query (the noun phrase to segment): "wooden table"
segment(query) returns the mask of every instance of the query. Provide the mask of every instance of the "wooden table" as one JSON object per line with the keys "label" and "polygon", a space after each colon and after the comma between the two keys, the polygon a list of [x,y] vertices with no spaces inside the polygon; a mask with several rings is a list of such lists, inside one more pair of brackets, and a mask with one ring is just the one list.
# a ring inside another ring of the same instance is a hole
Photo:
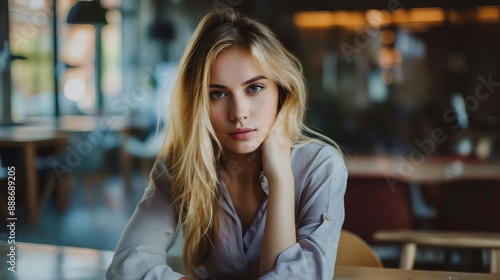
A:
{"label": "wooden table", "polygon": [[[358,188],[359,184],[363,184],[367,187],[373,186],[372,182],[378,182],[377,186],[386,186],[393,194],[403,186],[403,192],[399,192],[399,196],[409,197],[411,204],[404,200],[402,204],[408,203],[408,208],[416,219],[427,227],[437,219],[444,219],[445,210],[454,211],[444,207],[449,205],[447,200],[450,194],[456,192],[450,186],[456,186],[471,185],[470,193],[481,192],[477,186],[500,185],[500,161],[486,161],[456,156],[439,156],[433,155],[419,159],[411,157],[412,153],[408,155],[396,156],[392,157],[386,156],[380,156],[346,157],[345,161],[349,174],[350,183],[357,186],[351,190],[347,188],[347,199],[346,204],[356,205],[356,198],[349,194],[356,191],[356,196],[362,195],[362,190]],[[348,217],[351,221],[347,220],[347,225],[351,226],[353,217],[360,221],[362,217],[355,216],[361,208],[370,211],[377,211],[372,208],[359,207]],[[365,228],[361,222],[354,225],[356,229],[362,228],[369,232],[373,224],[369,223]],[[354,231],[358,234],[370,240],[372,235]],[[393,201],[395,196],[388,202],[396,205],[402,205]],[[395,219],[394,228],[401,220]],[[401,228],[405,228],[407,224],[401,222]],[[493,219],[489,219],[490,223],[495,223]],[[492,205],[490,200],[486,205]],[[392,222],[391,216],[387,219]],[[474,227],[472,222],[467,223]],[[405,195],[407,190],[410,195]],[[380,227],[375,230],[384,229]],[[405,213],[403,210],[398,213]],[[442,188],[436,186],[444,186]]]}
{"label": "wooden table", "polygon": [[94,279],[105,279],[105,270],[112,260],[113,252],[82,248],[23,243],[17,243],[16,246],[15,272],[8,271],[10,264],[8,263],[7,255],[10,251],[9,245],[3,242],[0,248],[2,264],[0,272],[0,278],[5,280],[24,279],[49,280],[60,279],[85,279],[89,280]]}
{"label": "wooden table", "polygon": [[[10,251],[9,245],[5,243],[0,243],[0,260],[3,264],[0,267],[0,279],[10,280],[19,279],[53,280],[56,279],[61,280],[72,279],[101,280],[105,278],[105,272],[112,260],[113,252],[82,248],[23,243],[16,243],[16,272],[14,273],[7,269],[11,266],[7,262],[7,255]],[[399,280],[403,279],[424,280],[496,280],[500,279],[498,275],[483,274],[477,273],[464,273],[429,271],[390,269],[362,267],[348,266],[336,266],[335,280]]]}
{"label": "wooden table", "polygon": [[[54,128],[60,131],[71,133],[90,133],[94,132],[99,133],[102,135],[109,132],[118,133],[122,134],[123,138],[128,137],[129,131],[132,124],[128,116],[96,116],[74,115],[65,115],[57,118],[51,117],[29,117],[24,119],[23,122],[41,127]],[[124,181],[125,192],[130,193],[132,189],[131,177],[132,171],[132,158],[121,146],[120,153],[120,166]]]}
{"label": "wooden table", "polygon": [[64,115],[56,118],[51,116],[49,117],[31,117],[25,118],[22,122],[26,124],[40,127],[53,128],[59,131],[70,132],[78,132],[107,131],[120,131],[128,127],[129,123],[128,118],[120,116],[98,116],[76,115]]}
{"label": "wooden table", "polygon": [[492,274],[470,273],[435,271],[409,270],[395,269],[348,266],[337,266],[336,268],[334,280],[495,280],[493,279],[499,280],[500,276]]}
{"label": "wooden table", "polygon": [[384,178],[390,180],[395,180],[414,183],[436,183],[461,180],[500,180],[500,162],[493,162],[465,159],[457,157],[432,156],[427,158],[421,162],[416,162],[404,157],[367,157],[351,158],[347,157],[345,161],[349,173],[349,177]]}
{"label": "wooden table", "polygon": [[[16,170],[23,169],[26,171],[26,182],[27,208],[27,215],[28,221],[32,222],[36,221],[38,214],[38,196],[39,190],[36,163],[36,149],[39,147],[54,147],[57,152],[61,152],[64,148],[67,142],[67,135],[54,129],[42,127],[21,125],[19,126],[0,126],[0,149],[17,148],[21,148],[23,152],[23,162],[24,166],[15,166]],[[4,162],[4,166],[10,166],[10,162]],[[20,175],[17,171],[15,175]]]}
{"label": "wooden table", "polygon": [[417,245],[422,245],[444,247],[475,248],[480,248],[490,250],[490,272],[495,273],[500,273],[500,233],[478,232],[452,232],[430,231],[392,230],[390,231],[379,231],[374,234],[374,240],[384,242],[394,242],[403,244],[401,255],[401,262],[400,267],[406,269],[412,269],[415,261]]}

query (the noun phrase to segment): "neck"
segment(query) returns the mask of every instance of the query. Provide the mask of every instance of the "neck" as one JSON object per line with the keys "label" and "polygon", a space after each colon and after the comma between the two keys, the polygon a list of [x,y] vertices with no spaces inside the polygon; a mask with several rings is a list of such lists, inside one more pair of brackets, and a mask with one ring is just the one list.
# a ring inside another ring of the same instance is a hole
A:
{"label": "neck", "polygon": [[259,182],[259,175],[262,170],[262,155],[260,151],[255,151],[251,153],[247,154],[237,154],[230,151],[225,150],[224,153],[223,167],[224,173],[224,179],[226,183],[230,182],[243,187],[248,186],[253,186],[255,182]]}

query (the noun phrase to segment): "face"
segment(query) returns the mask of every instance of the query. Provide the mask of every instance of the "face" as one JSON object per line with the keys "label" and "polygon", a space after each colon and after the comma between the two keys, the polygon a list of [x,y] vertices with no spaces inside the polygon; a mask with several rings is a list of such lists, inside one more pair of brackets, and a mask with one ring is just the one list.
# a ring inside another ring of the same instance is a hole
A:
{"label": "face", "polygon": [[224,51],[218,55],[211,73],[209,93],[211,102],[211,120],[219,140],[225,149],[225,153],[232,152],[238,154],[246,154],[255,151],[262,143],[275,121],[278,107],[278,89],[276,84],[267,77],[258,63],[246,49],[235,48]]}

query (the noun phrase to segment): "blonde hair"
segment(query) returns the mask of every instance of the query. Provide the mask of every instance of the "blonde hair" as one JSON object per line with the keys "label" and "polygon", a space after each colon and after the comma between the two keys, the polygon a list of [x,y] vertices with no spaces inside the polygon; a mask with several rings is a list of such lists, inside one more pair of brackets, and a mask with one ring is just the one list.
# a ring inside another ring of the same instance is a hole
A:
{"label": "blonde hair", "polygon": [[166,163],[171,183],[170,193],[173,205],[179,216],[179,226],[183,227],[184,235],[183,252],[182,261],[190,279],[199,279],[195,273],[195,268],[201,265],[218,231],[218,185],[217,166],[222,157],[222,145],[218,140],[210,119],[210,102],[208,88],[212,67],[218,54],[230,48],[238,47],[247,49],[260,64],[268,78],[277,84],[280,96],[279,113],[284,119],[283,131],[298,145],[314,140],[305,134],[318,136],[336,146],[334,142],[306,127],[304,121],[307,98],[306,90],[300,62],[284,47],[269,28],[255,20],[230,9],[220,11],[210,11],[200,21],[180,62],[178,78],[172,93],[165,140],[159,159]]}

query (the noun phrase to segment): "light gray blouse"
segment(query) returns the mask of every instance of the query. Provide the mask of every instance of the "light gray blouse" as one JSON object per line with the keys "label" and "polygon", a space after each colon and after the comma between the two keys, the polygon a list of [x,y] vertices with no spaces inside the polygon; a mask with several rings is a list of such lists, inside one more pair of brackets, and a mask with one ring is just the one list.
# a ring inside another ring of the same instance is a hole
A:
{"label": "light gray blouse", "polygon": [[[322,143],[312,142],[303,146],[292,148],[291,159],[295,185],[295,209],[297,242],[279,255],[275,268],[264,276],[258,277],[259,265],[267,208],[267,198],[262,204],[248,230],[244,233],[225,184],[221,180],[220,187],[221,194],[219,200],[222,210],[220,215],[220,231],[215,242],[214,250],[210,250],[203,266],[197,269],[197,274],[204,279],[332,279],[340,231],[344,220],[344,206],[343,199],[346,187],[347,171],[341,156],[333,147]],[[166,262],[167,253],[176,239],[177,216],[168,196],[169,181],[165,166],[160,163],[155,166],[151,181],[121,237],[115,252],[113,260],[106,273],[106,279],[178,279],[184,276],[172,270]],[[261,186],[267,195],[268,185],[265,176],[261,172]]]}

